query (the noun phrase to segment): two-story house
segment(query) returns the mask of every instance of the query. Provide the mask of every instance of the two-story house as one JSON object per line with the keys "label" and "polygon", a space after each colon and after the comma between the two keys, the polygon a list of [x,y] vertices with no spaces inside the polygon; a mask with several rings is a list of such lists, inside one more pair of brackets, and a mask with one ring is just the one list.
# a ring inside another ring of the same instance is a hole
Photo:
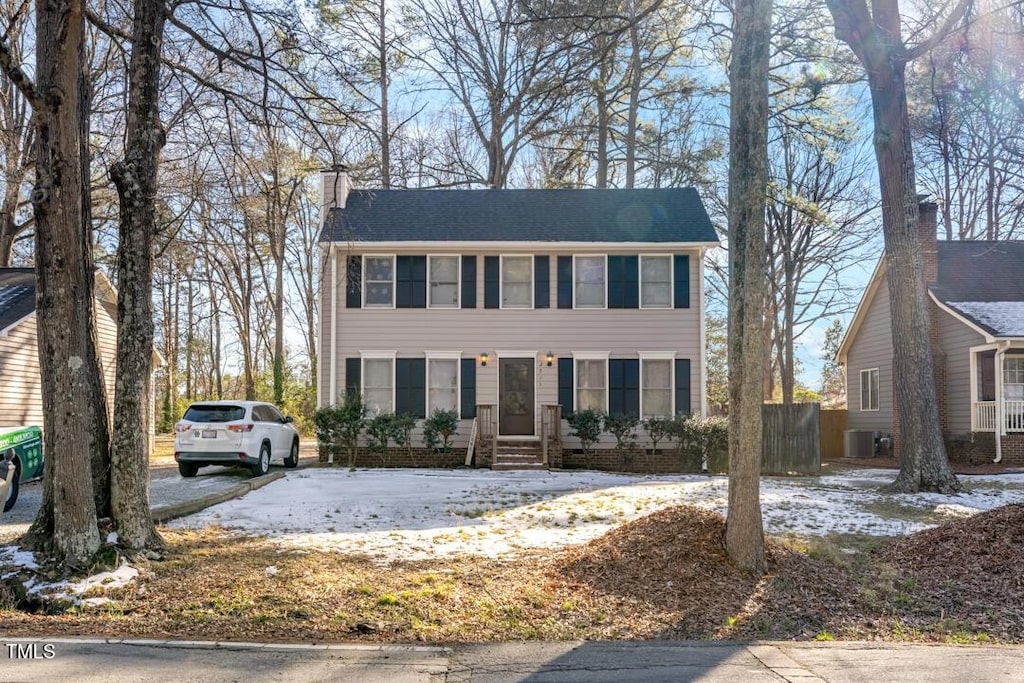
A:
{"label": "two-story house", "polygon": [[[539,438],[543,406],[561,406],[561,415],[587,408],[645,416],[705,412],[703,254],[719,242],[697,192],[691,188],[616,190],[363,190],[352,189],[343,168],[323,173],[324,226],[320,239],[322,258],[318,406],[334,405],[349,391],[361,392],[373,410],[426,416],[436,409],[458,409],[462,421],[457,446],[466,447],[479,406],[486,407],[500,438],[520,441]],[[567,438],[569,430],[562,419],[561,430]]]}

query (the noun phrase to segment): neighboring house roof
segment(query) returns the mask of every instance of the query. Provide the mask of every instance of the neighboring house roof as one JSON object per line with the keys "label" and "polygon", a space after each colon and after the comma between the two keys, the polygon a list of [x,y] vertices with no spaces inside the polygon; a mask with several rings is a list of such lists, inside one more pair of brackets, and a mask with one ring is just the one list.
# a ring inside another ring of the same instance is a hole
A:
{"label": "neighboring house roof", "polygon": [[[929,294],[939,306],[988,338],[1024,338],[1024,241],[937,241],[937,280],[929,285]],[[846,356],[874,296],[884,277],[884,253],[878,263],[837,354],[837,359],[845,364]]]}
{"label": "neighboring house roof", "polygon": [[[36,309],[35,292],[35,268],[9,268],[0,268],[0,336],[6,335],[9,331],[34,314]],[[97,269],[95,296],[116,306],[117,300],[117,291],[103,272]],[[166,361],[154,347],[152,357],[154,368],[165,367]]]}
{"label": "neighboring house roof", "polygon": [[937,243],[938,253],[938,279],[930,288],[939,300],[946,302],[956,301],[969,302],[1024,301],[1024,241],[941,241]]}
{"label": "neighboring house roof", "polygon": [[9,330],[35,311],[35,273],[33,268],[0,268],[0,334],[4,334]]}
{"label": "neighboring house roof", "polygon": [[1011,338],[1024,337],[1024,301],[1003,301],[989,302],[943,302],[947,306],[982,328],[993,336],[1003,338]]}
{"label": "neighboring house roof", "polygon": [[348,194],[344,209],[330,210],[320,238],[322,242],[498,242],[717,243],[718,237],[695,189],[691,188],[655,189],[512,190],[506,189],[474,190],[355,190]]}

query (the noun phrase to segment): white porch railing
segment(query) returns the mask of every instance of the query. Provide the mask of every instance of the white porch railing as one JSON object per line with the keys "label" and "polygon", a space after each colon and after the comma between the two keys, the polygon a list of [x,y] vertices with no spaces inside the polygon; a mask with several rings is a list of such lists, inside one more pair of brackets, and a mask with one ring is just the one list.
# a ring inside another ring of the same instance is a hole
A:
{"label": "white porch railing", "polygon": [[[973,422],[975,431],[984,432],[992,432],[996,431],[997,418],[996,401],[985,401],[972,403],[974,421]],[[1009,432],[1024,432],[1024,401],[1003,401],[1004,431]]]}

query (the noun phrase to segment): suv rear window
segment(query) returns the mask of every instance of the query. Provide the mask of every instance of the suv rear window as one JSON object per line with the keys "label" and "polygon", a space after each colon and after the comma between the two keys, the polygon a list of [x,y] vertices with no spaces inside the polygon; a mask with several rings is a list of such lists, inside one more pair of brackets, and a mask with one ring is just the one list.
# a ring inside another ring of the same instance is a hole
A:
{"label": "suv rear window", "polygon": [[240,420],[244,419],[245,413],[245,408],[241,406],[223,405],[205,405],[197,404],[189,407],[184,415],[183,419],[195,422],[202,422],[219,423]]}

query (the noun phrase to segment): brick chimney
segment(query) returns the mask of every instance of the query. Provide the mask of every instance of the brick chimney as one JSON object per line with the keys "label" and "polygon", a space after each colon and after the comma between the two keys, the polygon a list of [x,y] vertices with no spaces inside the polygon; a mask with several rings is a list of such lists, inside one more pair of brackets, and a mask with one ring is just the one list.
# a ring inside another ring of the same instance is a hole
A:
{"label": "brick chimney", "polygon": [[327,212],[332,208],[344,208],[350,188],[350,183],[348,175],[348,167],[341,164],[336,164],[321,171],[321,221],[326,220]]}
{"label": "brick chimney", "polygon": [[919,195],[918,212],[919,210],[918,233],[924,267],[925,283],[930,284],[936,282],[938,274],[937,255],[937,203],[924,200],[925,195]]}

